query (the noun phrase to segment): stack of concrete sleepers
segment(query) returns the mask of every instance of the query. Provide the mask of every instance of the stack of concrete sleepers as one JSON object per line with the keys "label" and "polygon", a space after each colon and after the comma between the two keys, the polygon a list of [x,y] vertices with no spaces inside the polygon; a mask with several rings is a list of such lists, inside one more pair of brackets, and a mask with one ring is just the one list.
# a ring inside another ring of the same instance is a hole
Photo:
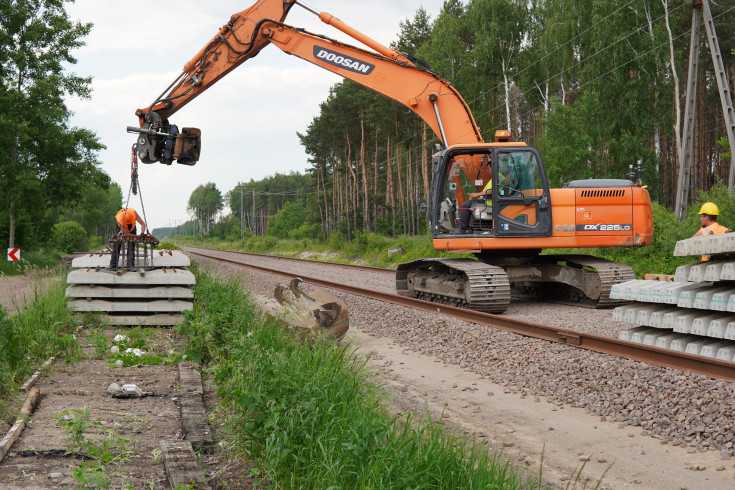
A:
{"label": "stack of concrete sleepers", "polygon": [[132,270],[109,270],[110,256],[109,252],[101,252],[75,258],[72,262],[72,269],[67,278],[68,287],[66,293],[69,309],[76,312],[95,312],[105,314],[104,321],[112,325],[161,325],[165,326],[180,324],[184,321],[183,311],[191,310],[193,306],[193,294],[192,287],[195,283],[194,275],[186,269],[190,264],[189,257],[177,250],[152,250],[152,256],[137,255],[136,260],[136,268]]}
{"label": "stack of concrete sleepers", "polygon": [[613,319],[637,326],[621,332],[620,339],[727,361],[735,362],[735,232],[693,238],[677,242],[673,256],[709,256],[709,260],[684,265],[677,268],[673,281],[658,281],[634,280],[614,285],[610,294],[611,298],[632,301],[627,305],[617,307],[613,312]]}

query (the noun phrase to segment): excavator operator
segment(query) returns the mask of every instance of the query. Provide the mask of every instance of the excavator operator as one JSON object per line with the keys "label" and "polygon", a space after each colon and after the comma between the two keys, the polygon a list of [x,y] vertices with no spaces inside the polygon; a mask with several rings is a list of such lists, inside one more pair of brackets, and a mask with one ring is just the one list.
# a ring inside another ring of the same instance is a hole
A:
{"label": "excavator operator", "polygon": [[[459,227],[455,230],[454,234],[461,235],[469,232],[469,226],[472,210],[471,208],[474,201],[485,199],[486,209],[488,214],[492,214],[492,203],[493,179],[491,175],[481,192],[469,193],[469,200],[463,202],[460,208],[459,223]],[[507,180],[501,172],[500,177],[501,182],[506,183]]]}

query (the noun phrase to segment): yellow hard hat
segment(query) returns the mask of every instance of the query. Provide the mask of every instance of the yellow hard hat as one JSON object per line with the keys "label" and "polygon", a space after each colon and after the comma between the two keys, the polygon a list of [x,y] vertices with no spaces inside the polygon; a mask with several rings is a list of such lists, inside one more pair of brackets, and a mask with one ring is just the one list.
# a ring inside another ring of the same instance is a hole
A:
{"label": "yellow hard hat", "polygon": [[702,205],[702,206],[698,214],[717,215],[719,215],[719,211],[717,206],[713,203],[711,202],[707,202]]}

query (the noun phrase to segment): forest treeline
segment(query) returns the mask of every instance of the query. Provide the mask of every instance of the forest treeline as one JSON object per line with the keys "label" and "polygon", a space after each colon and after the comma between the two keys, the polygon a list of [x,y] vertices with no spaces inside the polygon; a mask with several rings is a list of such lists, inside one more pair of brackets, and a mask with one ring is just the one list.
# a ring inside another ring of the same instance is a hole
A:
{"label": "forest treeline", "polygon": [[[642,164],[644,183],[648,185],[653,200],[672,210],[676,194],[678,148],[683,118],[692,17],[692,0],[539,0],[531,2],[519,0],[447,0],[438,16],[432,19],[423,9],[401,23],[399,34],[392,47],[423,61],[457,88],[473,111],[485,141],[492,141],[496,130],[510,129],[514,139],[540,148],[552,187],[577,178],[627,178],[630,165]],[[390,234],[423,233],[426,229],[418,204],[428,201],[431,156],[438,139],[420,118],[401,105],[347,80],[333,87],[319,114],[299,137],[310,158],[305,175],[276,176],[256,182],[242,182],[223,196],[232,213],[211,230],[221,236],[240,234],[240,226],[259,235],[287,212],[298,226],[290,230],[295,238],[308,229],[327,235],[336,230],[348,238],[356,229]],[[691,203],[699,193],[728,178],[729,159],[726,129],[713,66],[702,27],[692,154]],[[735,5],[730,2],[709,2],[730,86],[735,78]]]}

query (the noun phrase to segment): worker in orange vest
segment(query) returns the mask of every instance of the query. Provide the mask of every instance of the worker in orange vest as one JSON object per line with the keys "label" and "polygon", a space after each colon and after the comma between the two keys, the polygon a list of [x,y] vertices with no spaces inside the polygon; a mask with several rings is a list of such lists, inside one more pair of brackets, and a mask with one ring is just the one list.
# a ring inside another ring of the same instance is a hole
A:
{"label": "worker in orange vest", "polygon": [[[145,223],[141,217],[136,212],[133,208],[124,208],[119,210],[115,217],[116,219],[116,226],[115,235],[126,236],[132,236],[137,235],[137,223],[141,223],[141,234],[145,233],[146,227]],[[111,254],[110,269],[116,269],[118,266],[118,262],[121,249],[121,240],[116,240],[113,244],[113,248]],[[133,266],[133,261],[135,250],[135,243],[129,240],[128,245],[128,266]]]}
{"label": "worker in orange vest", "polygon": [[703,227],[695,233],[693,237],[715,234],[729,233],[731,230],[717,222],[719,211],[718,207],[713,202],[705,202],[702,206],[699,212],[701,225]]}
{"label": "worker in orange vest", "polygon": [[[703,227],[695,233],[692,237],[712,235],[732,232],[730,229],[718,223],[717,220],[719,213],[718,207],[713,202],[705,202],[702,206],[699,212],[701,225]],[[709,261],[709,256],[705,255],[701,257],[701,261]]]}

